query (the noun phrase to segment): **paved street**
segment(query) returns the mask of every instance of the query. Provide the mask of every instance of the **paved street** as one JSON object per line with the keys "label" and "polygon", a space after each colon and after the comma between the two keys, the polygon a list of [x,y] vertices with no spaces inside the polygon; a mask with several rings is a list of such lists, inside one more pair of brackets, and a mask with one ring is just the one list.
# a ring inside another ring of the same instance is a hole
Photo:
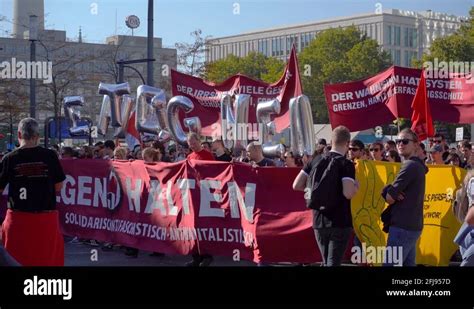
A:
{"label": "paved street", "polygon": [[[174,256],[165,255],[160,257],[150,256],[151,252],[145,251],[140,251],[137,258],[129,257],[125,255],[125,249],[118,247],[114,247],[112,251],[104,251],[100,247],[87,244],[77,243],[71,243],[66,240],[65,243],[65,266],[184,266],[185,263],[193,259],[191,256],[174,255]],[[234,262],[231,257],[215,257],[212,266],[256,266],[255,262],[245,261]],[[97,261],[92,261],[94,250],[97,250]]]}

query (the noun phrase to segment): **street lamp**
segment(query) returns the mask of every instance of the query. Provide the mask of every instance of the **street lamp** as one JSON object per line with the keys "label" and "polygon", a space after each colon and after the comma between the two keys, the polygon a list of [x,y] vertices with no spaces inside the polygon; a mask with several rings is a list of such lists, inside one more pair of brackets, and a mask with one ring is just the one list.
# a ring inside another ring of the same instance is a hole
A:
{"label": "street lamp", "polygon": [[[29,15],[29,31],[30,51],[30,60],[32,64],[36,61],[36,47],[35,43],[38,39],[38,16],[34,15]],[[36,81],[33,76],[30,76],[30,117],[36,118]]]}
{"label": "street lamp", "polygon": [[[154,6],[153,8],[154,0],[148,0],[148,22],[147,26],[148,30],[147,37],[147,57],[148,59],[152,59],[154,55],[154,45],[153,47],[154,42],[153,35],[154,37],[153,30],[153,14]],[[147,84],[150,86],[154,86],[154,79],[153,72],[154,74],[153,61],[152,63],[151,61],[147,63]]]}

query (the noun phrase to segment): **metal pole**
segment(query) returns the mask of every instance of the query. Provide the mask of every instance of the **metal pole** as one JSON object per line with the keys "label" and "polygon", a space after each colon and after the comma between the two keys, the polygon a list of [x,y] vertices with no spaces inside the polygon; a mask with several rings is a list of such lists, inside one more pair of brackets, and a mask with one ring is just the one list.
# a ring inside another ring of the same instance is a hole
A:
{"label": "metal pole", "polygon": [[[33,76],[31,76],[30,81],[30,117],[35,118],[36,118],[36,81]],[[36,59],[36,50],[35,41],[31,39],[30,50],[30,60],[32,63],[37,60]]]}
{"label": "metal pole", "polygon": [[[13,144],[13,119],[11,109],[10,111],[10,146],[14,145]],[[12,151],[13,149],[15,147],[12,147]]]}
{"label": "metal pole", "polygon": [[[153,58],[153,36],[154,38],[153,29],[153,8],[154,0],[148,0],[148,28],[147,49],[147,56],[148,60]],[[154,70],[152,61],[147,62],[147,84],[150,86],[154,86],[154,79],[153,72]]]}
{"label": "metal pole", "polygon": [[118,66],[119,66],[118,75],[118,81],[116,82],[120,83],[123,83],[124,81],[124,67],[122,63],[119,63]]}

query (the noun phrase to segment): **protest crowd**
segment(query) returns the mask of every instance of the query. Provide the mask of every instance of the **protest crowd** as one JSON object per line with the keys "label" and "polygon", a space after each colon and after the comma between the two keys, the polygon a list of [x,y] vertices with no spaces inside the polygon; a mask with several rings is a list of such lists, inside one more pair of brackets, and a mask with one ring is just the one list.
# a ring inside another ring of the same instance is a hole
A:
{"label": "protest crowd", "polygon": [[[277,158],[268,158],[263,155],[262,146],[257,142],[250,142],[246,148],[239,151],[225,148],[222,139],[215,139],[210,142],[193,133],[189,133],[187,137],[188,146],[166,143],[153,140],[136,145],[133,149],[120,145],[119,140],[98,141],[92,146],[85,145],[72,147],[52,145],[49,149],[55,155],[57,160],[82,160],[86,159],[103,160],[142,160],[147,163],[168,162],[177,162],[185,160],[204,160],[245,163],[256,167],[283,168],[294,168],[301,169],[293,185],[293,189],[302,191],[314,188],[314,176],[322,183],[322,172],[328,170],[338,182],[332,198],[340,209],[334,214],[329,215],[321,209],[313,210],[315,235],[323,259],[322,264],[328,266],[340,266],[352,231],[350,208],[350,199],[357,193],[358,183],[355,177],[354,164],[359,160],[402,162],[402,171],[392,185],[388,184],[382,193],[388,204],[409,202],[401,213],[396,215],[397,209],[393,212],[392,217],[398,216],[397,223],[394,218],[390,227],[389,242],[393,241],[393,245],[402,245],[412,255],[404,257],[404,266],[414,266],[414,247],[422,229],[422,204],[424,193],[424,176],[430,165],[451,165],[470,170],[474,165],[474,156],[472,152],[472,144],[467,141],[459,142],[456,147],[450,147],[445,137],[439,133],[425,143],[420,143],[414,133],[408,129],[402,130],[396,140],[389,140],[384,143],[378,141],[367,145],[356,139],[350,140],[350,134],[347,128],[340,126],[333,131],[331,142],[319,137],[314,154],[296,157],[288,147]],[[99,246],[105,251],[124,249],[125,255],[136,259],[139,255],[139,249],[95,240],[67,237],[66,241],[76,244]],[[207,266],[212,264],[213,256],[195,254],[187,266]],[[11,182],[7,173],[11,173],[8,161],[4,159],[2,163],[0,188],[5,188],[6,183]],[[33,128],[20,124],[19,129],[20,135],[35,135],[33,122]],[[10,158],[25,150],[22,145],[10,153],[3,153],[3,157]],[[3,228],[3,244],[8,234],[6,223],[12,219],[7,215]],[[418,177],[417,183],[422,187],[417,188],[411,184],[407,177]],[[342,169],[328,168],[333,159],[341,165]],[[13,264],[11,256],[4,251],[3,259]],[[404,232],[410,240],[399,243]],[[61,183],[61,171],[57,171],[57,182]],[[153,252],[152,256],[163,256],[161,252]],[[354,245],[360,245],[360,241],[355,236]],[[43,148],[33,143],[30,148]],[[391,239],[390,234],[398,234]]]}

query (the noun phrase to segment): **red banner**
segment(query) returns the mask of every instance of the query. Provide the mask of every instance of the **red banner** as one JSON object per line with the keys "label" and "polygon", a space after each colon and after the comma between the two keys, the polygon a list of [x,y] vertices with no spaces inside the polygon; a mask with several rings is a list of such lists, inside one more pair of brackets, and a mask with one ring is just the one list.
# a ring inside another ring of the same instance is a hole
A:
{"label": "red banner", "polygon": [[195,77],[172,70],[171,74],[172,88],[173,96],[181,95],[189,98],[194,104],[194,109],[190,112],[186,114],[182,113],[180,118],[199,116],[202,127],[202,134],[206,136],[212,136],[215,130],[212,125],[216,123],[220,123],[220,100],[224,94],[247,94],[251,96],[251,101],[249,111],[249,124],[257,123],[256,116],[256,107],[259,102],[266,101],[278,98],[281,104],[281,113],[271,118],[275,123],[277,132],[280,132],[289,126],[290,121],[289,114],[289,100],[302,94],[301,85],[296,54],[293,47],[285,72],[277,83],[270,84],[239,74],[231,77],[219,84],[207,82],[199,78]]}
{"label": "red banner", "polygon": [[116,243],[145,250],[174,254],[187,254],[195,252],[226,256],[234,256],[237,249],[241,258],[258,262],[291,262],[308,263],[321,261],[312,226],[312,213],[305,207],[303,192],[292,191],[292,181],[299,172],[299,168],[253,168],[246,164],[200,161],[184,161],[177,163],[146,164],[142,161],[61,160],[67,177],[57,198],[63,232],[68,235]]}
{"label": "red banner", "polygon": [[[329,85],[324,87],[330,121],[333,128],[340,125],[344,125],[352,131],[358,131],[389,123],[398,117],[410,119],[412,114],[411,106],[420,78],[421,70],[416,69],[393,66],[383,72],[370,78],[353,82]],[[445,78],[431,78],[426,79],[427,93],[433,120],[455,123],[474,123],[474,77],[469,76]]]}

